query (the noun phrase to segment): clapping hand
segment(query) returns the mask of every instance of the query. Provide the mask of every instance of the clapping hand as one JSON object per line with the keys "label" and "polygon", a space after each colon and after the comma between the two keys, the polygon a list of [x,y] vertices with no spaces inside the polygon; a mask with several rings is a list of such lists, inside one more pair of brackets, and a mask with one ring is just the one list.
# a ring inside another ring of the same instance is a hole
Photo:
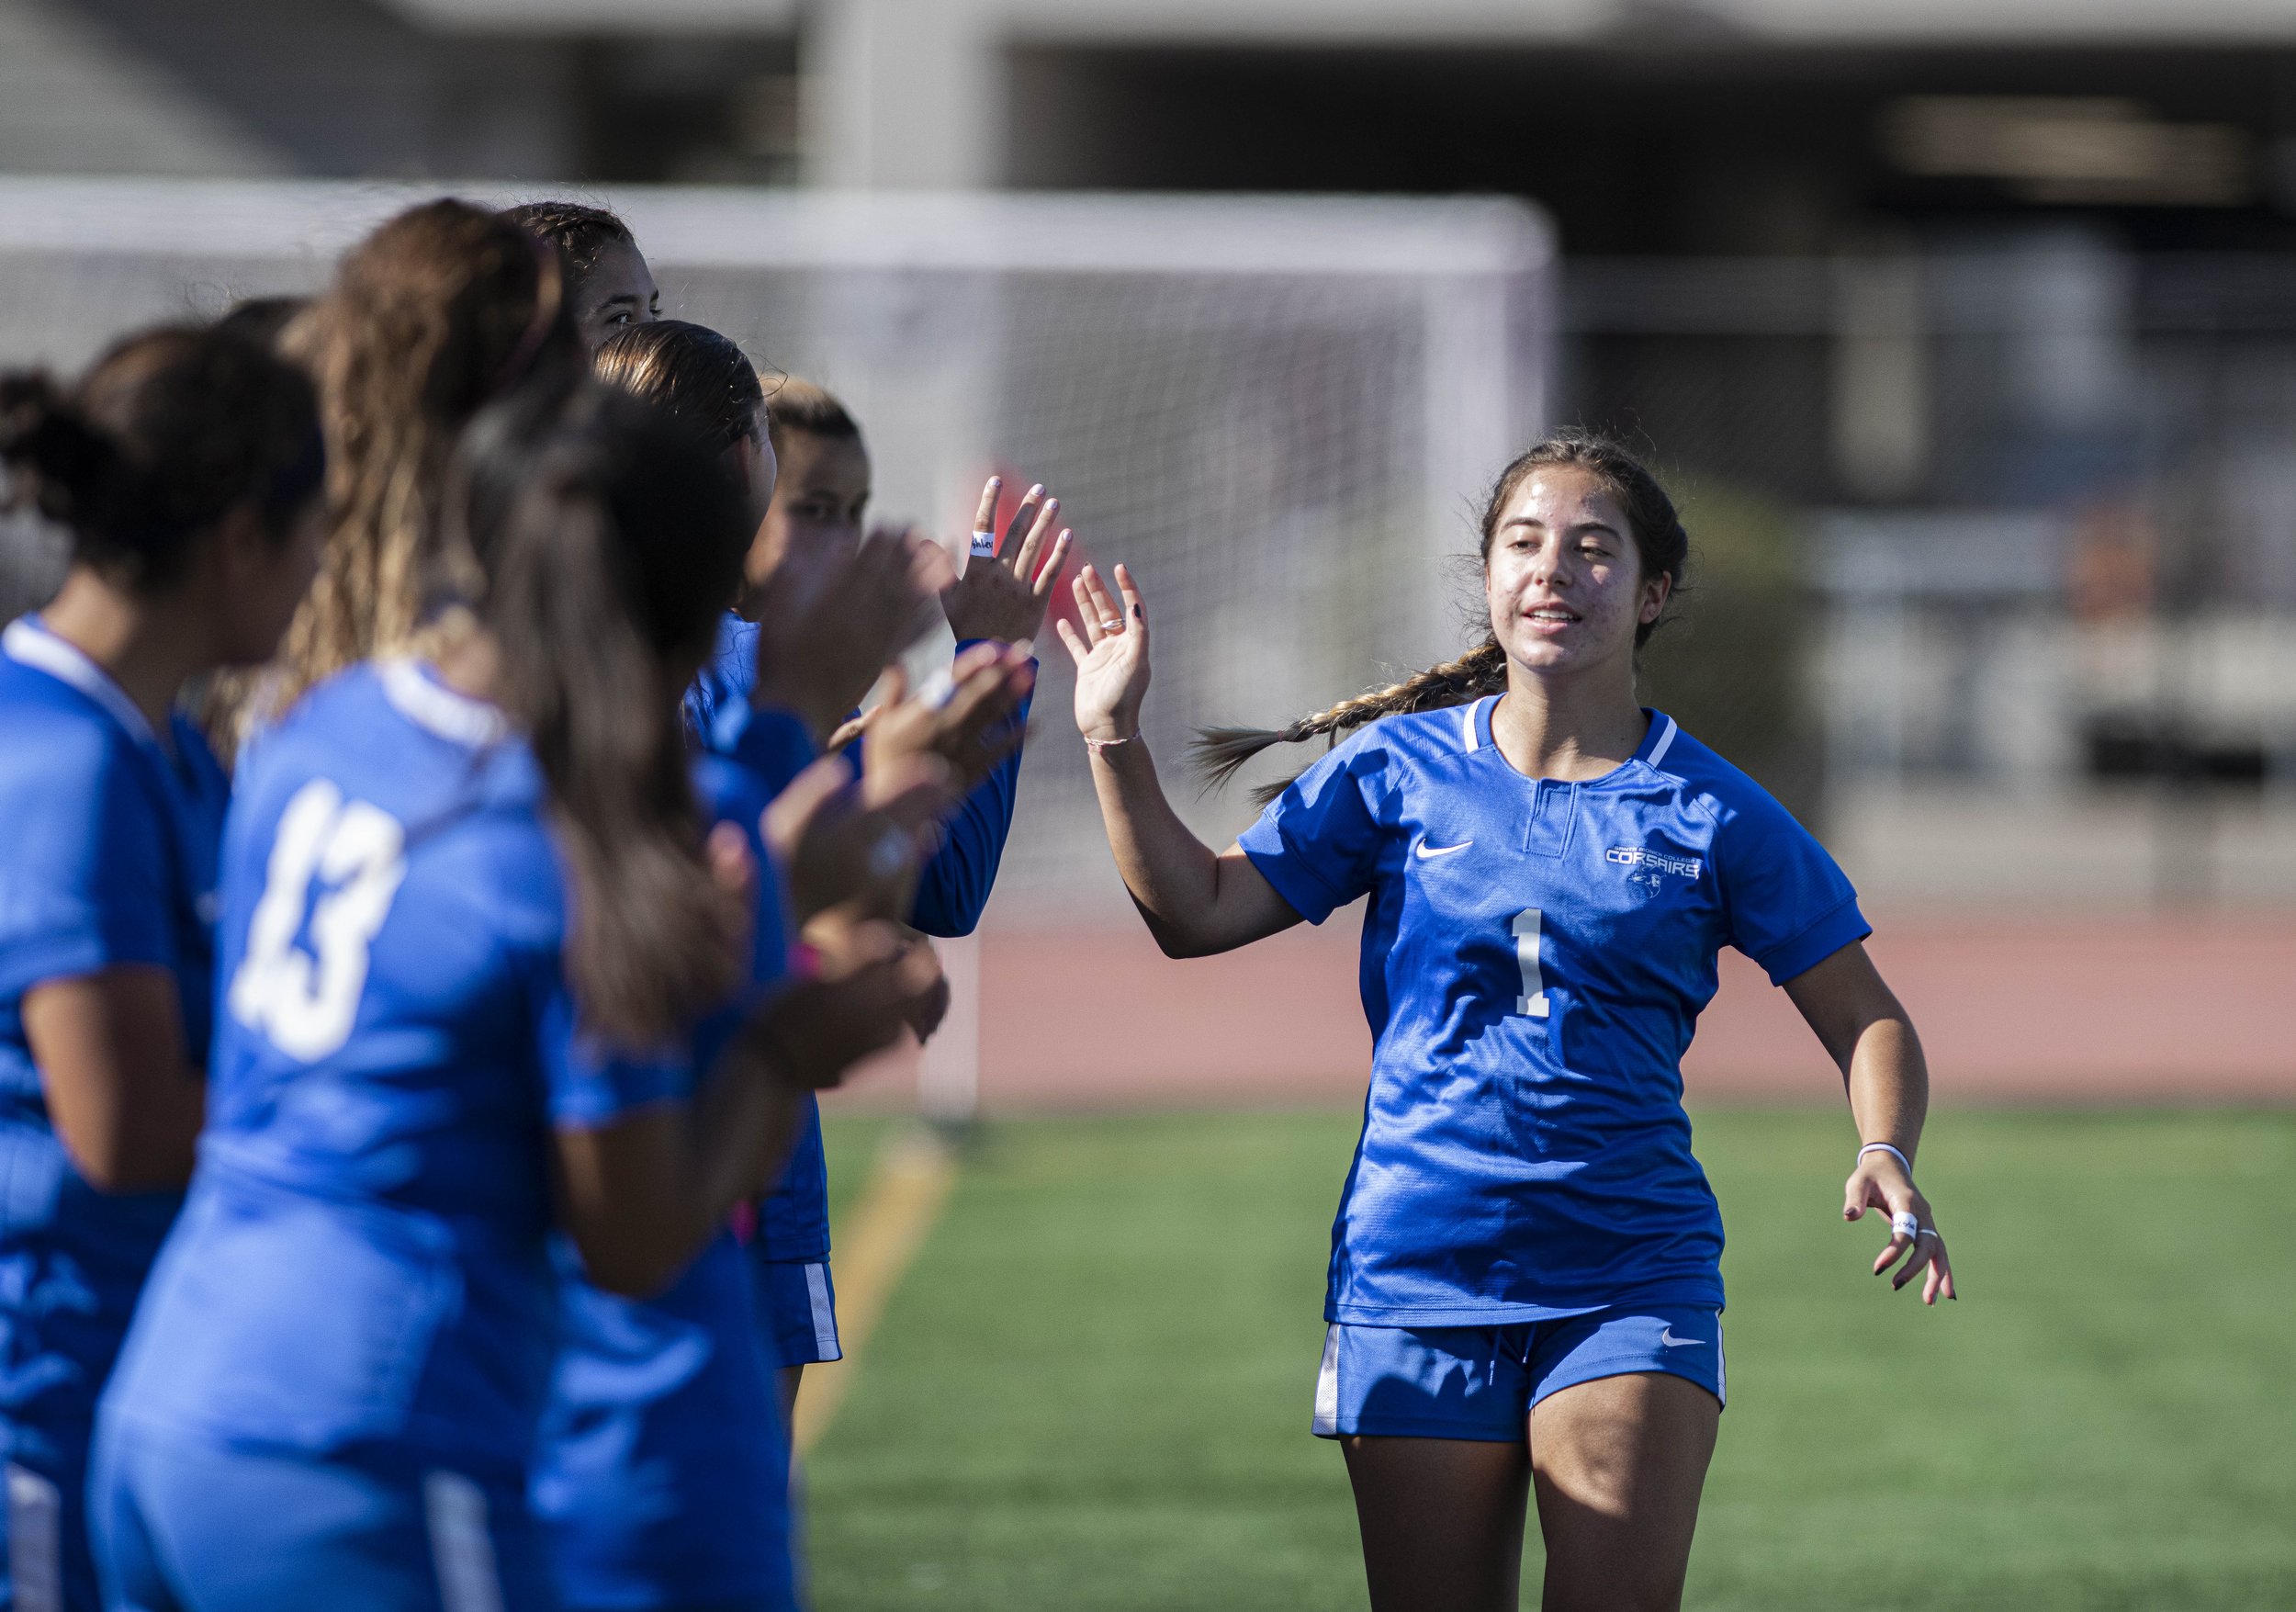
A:
{"label": "clapping hand", "polygon": [[902,757],[928,753],[940,756],[951,767],[953,790],[961,796],[968,793],[1022,742],[1023,727],[1012,719],[1035,682],[1030,646],[1025,641],[1015,645],[978,644],[962,653],[946,676],[935,678],[915,695],[908,694],[906,677],[897,668],[889,673],[884,698],[854,726],[864,737],[863,795],[873,800],[879,772]]}
{"label": "clapping hand", "polygon": [[794,919],[801,929],[832,909],[857,917],[895,921],[906,919],[913,901],[918,871],[933,845],[937,820],[952,803],[949,766],[937,756],[918,754],[890,760],[881,770],[867,799],[853,785],[852,769],[840,757],[827,757],[807,768],[767,807],[762,825],[765,840],[786,872]]}
{"label": "clapping hand", "polygon": [[930,624],[929,601],[954,574],[940,546],[906,530],[881,529],[868,535],[848,558],[823,576],[807,577],[786,566],[767,581],[758,593],[758,674],[751,699],[756,706],[779,706],[797,713],[819,741],[833,732],[902,651],[922,636]]}

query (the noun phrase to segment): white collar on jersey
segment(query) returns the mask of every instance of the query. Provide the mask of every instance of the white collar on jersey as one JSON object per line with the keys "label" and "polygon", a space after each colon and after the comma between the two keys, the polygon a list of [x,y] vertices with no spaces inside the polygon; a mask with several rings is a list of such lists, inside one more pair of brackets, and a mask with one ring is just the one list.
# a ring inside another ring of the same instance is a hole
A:
{"label": "white collar on jersey", "polygon": [[[1485,706],[1495,705],[1498,696],[1492,695],[1469,704],[1463,708],[1462,729],[1464,750],[1473,752],[1480,748],[1480,730]],[[1673,718],[1660,714],[1663,725],[1645,759],[1646,764],[1655,769],[1661,763],[1680,731]]]}
{"label": "white collar on jersey", "polygon": [[393,658],[377,662],[377,674],[386,700],[404,716],[420,727],[451,741],[478,749],[502,740],[509,733],[508,721],[498,707],[453,690],[425,675],[414,660]]}
{"label": "white collar on jersey", "polygon": [[0,649],[19,663],[42,671],[72,686],[97,703],[137,741],[157,747],[159,740],[146,716],[112,677],[82,650],[44,626],[34,615],[26,615],[9,623],[0,633]]}

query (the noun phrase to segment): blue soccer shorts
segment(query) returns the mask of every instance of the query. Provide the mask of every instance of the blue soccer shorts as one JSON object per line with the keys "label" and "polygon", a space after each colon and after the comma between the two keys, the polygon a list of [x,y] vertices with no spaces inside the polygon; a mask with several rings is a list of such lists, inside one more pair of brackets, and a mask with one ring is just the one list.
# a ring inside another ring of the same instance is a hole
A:
{"label": "blue soccer shorts", "polygon": [[526,1507],[523,1472],[475,1478],[397,1451],[326,1457],[234,1449],[194,1437],[165,1438],[114,1424],[100,1432],[90,1494],[90,1526],[107,1606],[113,1612],[194,1612],[204,1606],[277,1612],[553,1612],[558,1600],[542,1536]]}
{"label": "blue soccer shorts", "polygon": [[1711,1306],[1626,1305],[1551,1320],[1504,1325],[1405,1328],[1330,1324],[1317,1381],[1312,1431],[1321,1437],[1367,1435],[1521,1442],[1531,1408],[1553,1392],[1598,1379],[1633,1373],[1662,1373],[1689,1379],[1724,1401],[1726,1380],[1719,1312]]}
{"label": "blue soccer shorts", "polygon": [[827,1260],[809,1262],[753,1260],[750,1265],[760,1321],[760,1334],[768,1363],[775,1369],[841,1359],[830,1268]]}

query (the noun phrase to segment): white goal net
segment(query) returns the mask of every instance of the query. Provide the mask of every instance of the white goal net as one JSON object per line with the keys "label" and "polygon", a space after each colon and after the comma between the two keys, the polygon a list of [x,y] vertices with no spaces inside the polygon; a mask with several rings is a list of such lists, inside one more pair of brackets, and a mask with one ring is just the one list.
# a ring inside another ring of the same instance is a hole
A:
{"label": "white goal net", "polygon": [[[1151,596],[1158,646],[1148,727],[1176,800],[1218,843],[1249,819],[1242,788],[1202,800],[1184,774],[1184,742],[1203,723],[1273,724],[1462,647],[1458,556],[1470,552],[1476,497],[1541,419],[1550,318],[1550,238],[1537,217],[1503,201],[850,195],[638,188],[585,196],[621,211],[656,269],[667,312],[726,331],[760,364],[823,382],[850,404],[870,440],[882,516],[912,518],[961,543],[982,477],[992,468],[1053,487],[1086,558],[1130,563]],[[247,295],[315,290],[341,250],[386,215],[439,189],[290,183],[0,180],[0,363],[77,367],[117,333],[153,320],[213,315]],[[995,913],[1085,919],[1120,902],[1068,710],[1068,659],[1047,632],[1037,720]],[[20,522],[0,536],[0,607],[31,603],[53,564],[52,547]],[[541,194],[481,184],[453,191],[497,206]]]}

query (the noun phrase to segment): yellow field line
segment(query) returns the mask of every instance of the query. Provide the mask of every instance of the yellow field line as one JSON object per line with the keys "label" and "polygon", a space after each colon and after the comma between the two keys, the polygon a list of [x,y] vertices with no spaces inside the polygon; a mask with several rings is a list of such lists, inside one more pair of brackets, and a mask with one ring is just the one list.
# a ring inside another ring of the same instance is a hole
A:
{"label": "yellow field line", "polygon": [[835,1416],[850,1384],[860,1357],[884,1309],[937,1219],[957,1174],[954,1151],[932,1132],[918,1129],[891,1136],[881,1148],[848,1231],[837,1240],[834,1267],[841,1360],[807,1366],[794,1410],[793,1437],[796,1452],[802,1457],[817,1442]]}

